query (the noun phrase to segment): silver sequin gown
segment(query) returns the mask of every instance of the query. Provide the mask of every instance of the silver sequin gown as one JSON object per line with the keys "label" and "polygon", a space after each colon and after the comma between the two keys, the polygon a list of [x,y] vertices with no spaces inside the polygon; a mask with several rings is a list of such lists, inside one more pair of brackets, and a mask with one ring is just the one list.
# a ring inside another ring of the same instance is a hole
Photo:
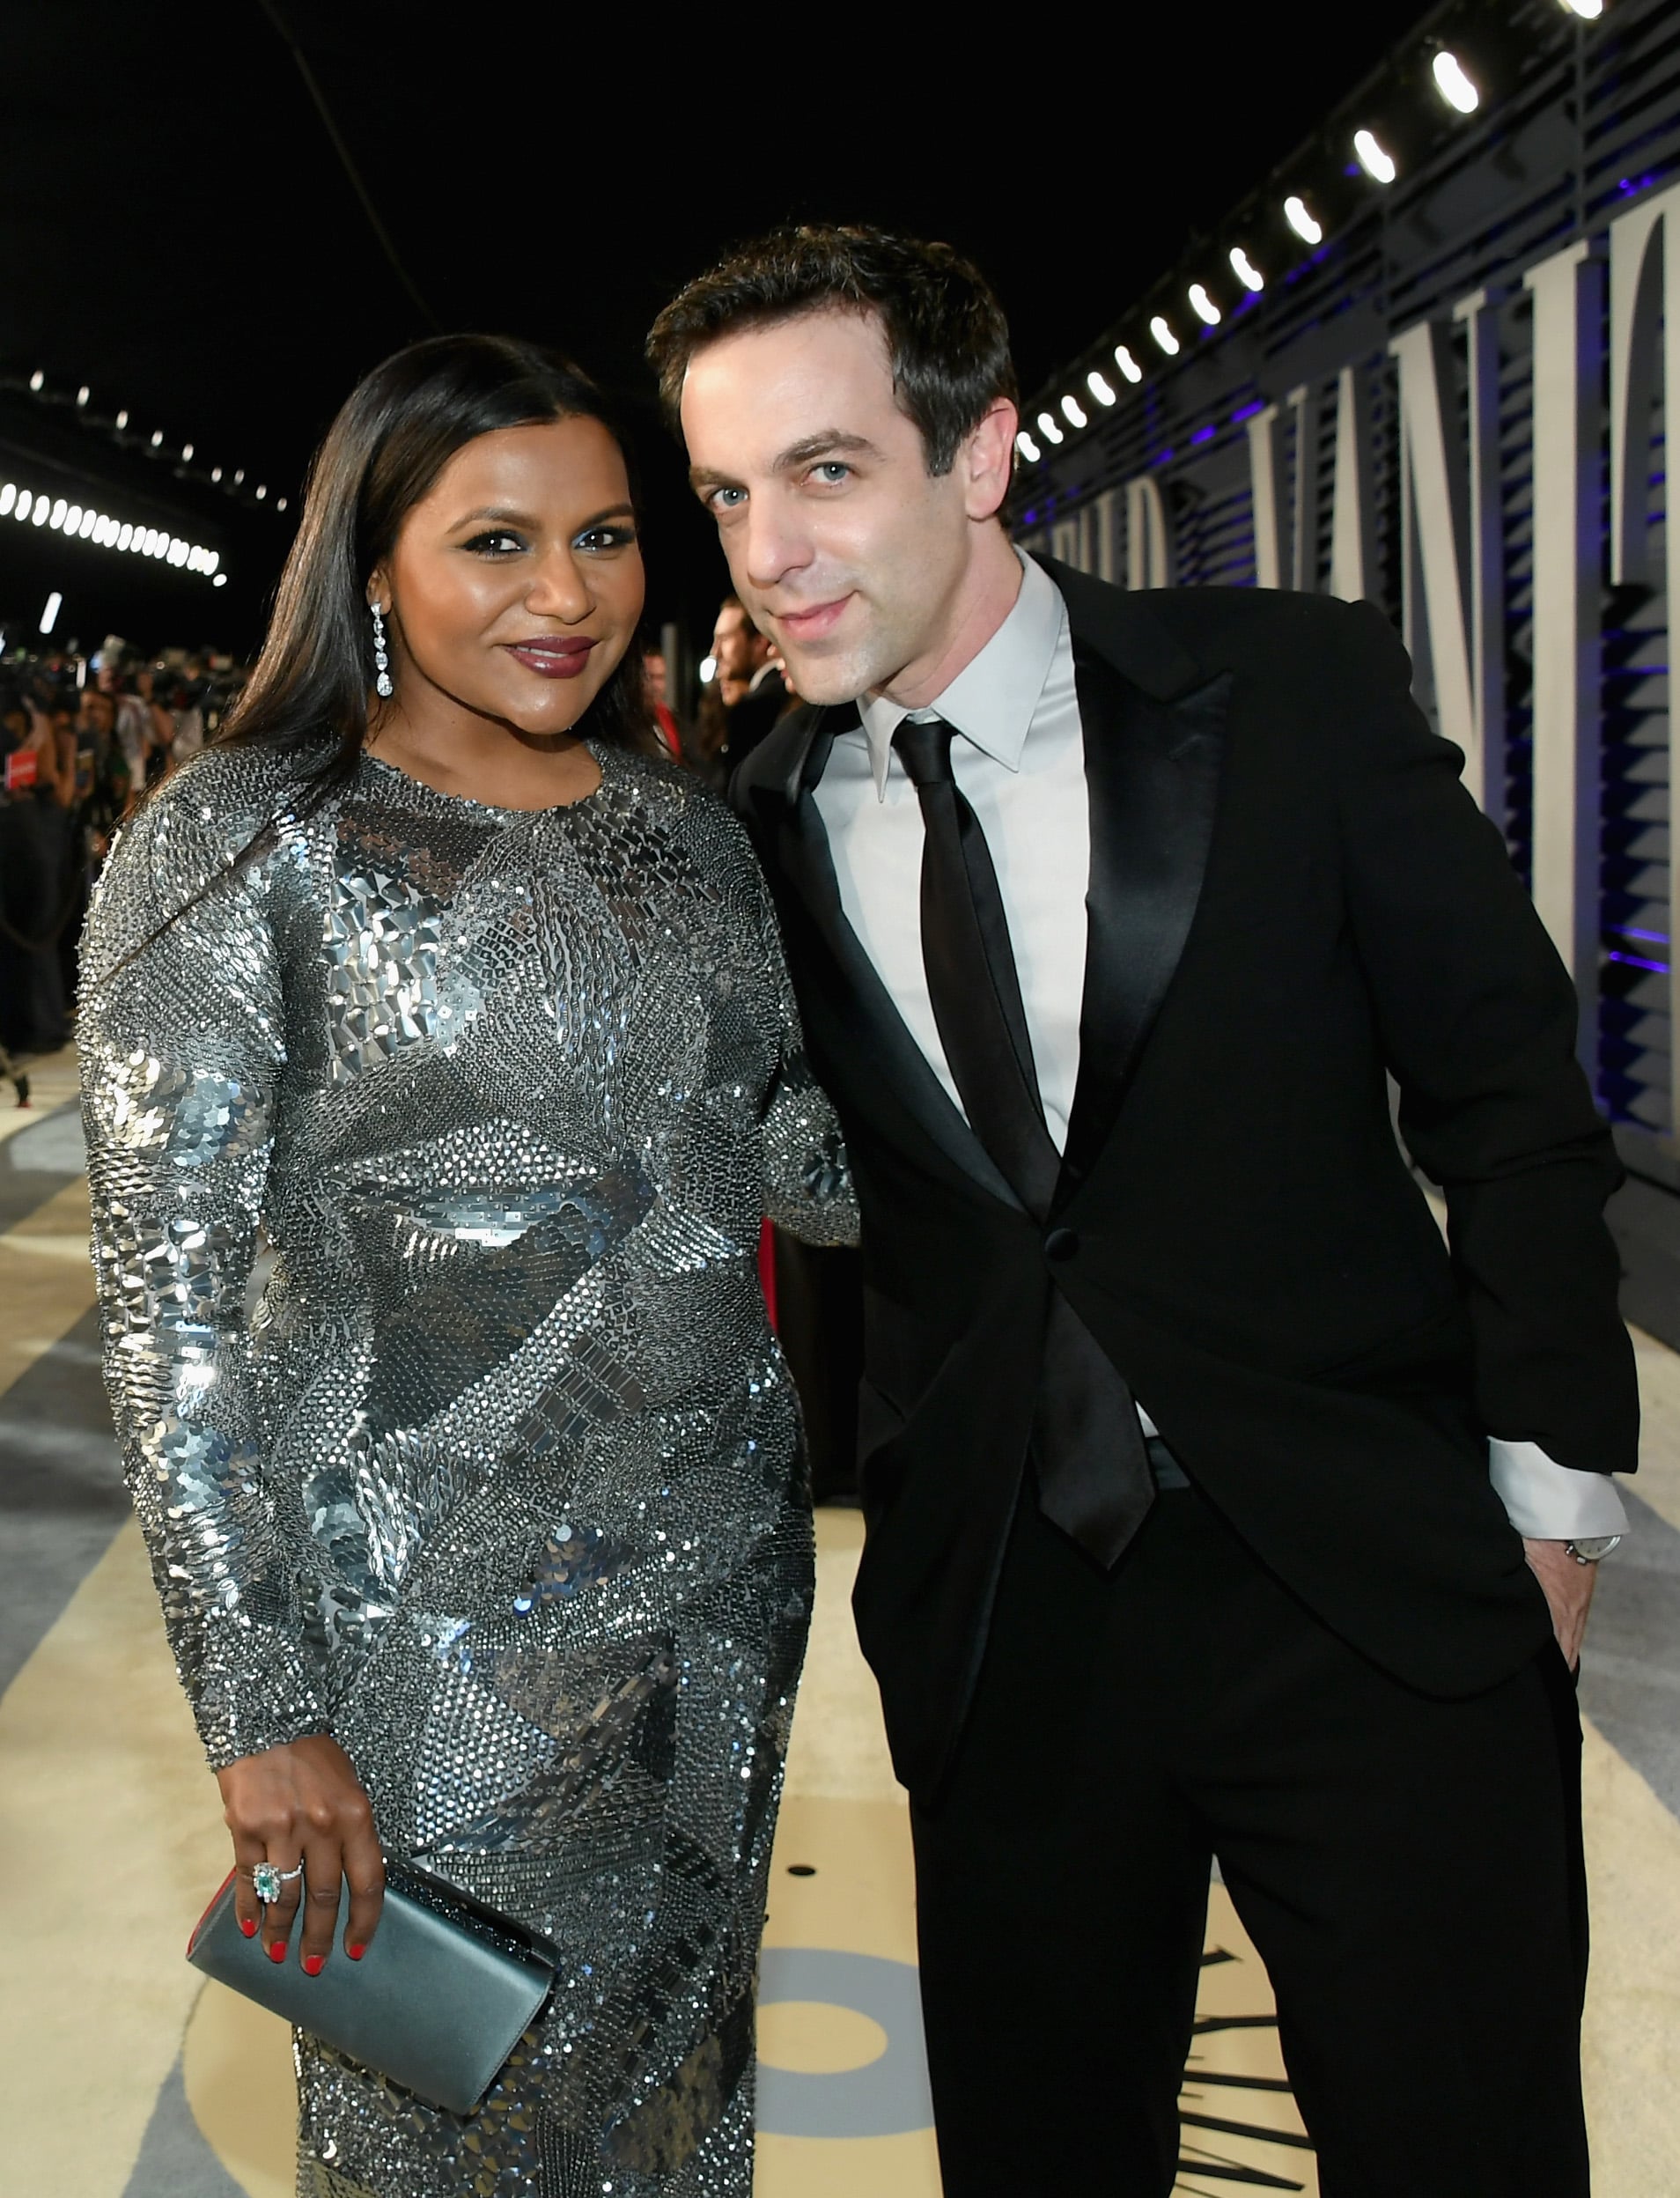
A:
{"label": "silver sequin gown", "polygon": [[261,752],[215,751],[178,774],[120,841],[89,919],[81,1034],[96,1260],[114,1414],[175,1656],[212,1764],[330,1728],[369,1789],[383,1842],[553,1938],[564,1955],[552,2001],[477,2113],[457,2120],[299,2034],[299,2191],[306,2198],[458,2198],[458,2194],[747,2198],[752,2162],[752,1991],[781,1768],[812,1597],[812,1537],[794,1394],[767,1324],[755,1265],[761,1213],[821,1243],[851,1240],[856,1221],[833,1115],[808,1075],[772,913],[746,841],[721,803],[669,767],[603,749],[601,789],[571,808],[515,814],[440,794],[365,756],[353,787],[153,935],[289,799],[280,763]]}

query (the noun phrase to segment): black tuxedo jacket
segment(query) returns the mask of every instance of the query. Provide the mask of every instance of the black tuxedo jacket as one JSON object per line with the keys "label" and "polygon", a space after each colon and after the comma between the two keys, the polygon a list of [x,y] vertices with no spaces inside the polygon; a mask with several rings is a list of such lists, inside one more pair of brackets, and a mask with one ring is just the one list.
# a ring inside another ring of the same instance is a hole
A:
{"label": "black tuxedo jacket", "polygon": [[781,672],[771,667],[755,687],[728,710],[726,754],[732,769],[742,765],[767,738],[787,705],[787,689]]}
{"label": "black tuxedo jacket", "polygon": [[[1432,734],[1410,698],[1407,656],[1380,612],[1301,594],[1212,589],[1124,594],[1051,564],[1070,612],[1093,828],[1081,1059],[1057,1205],[1061,1258],[1012,1195],[911,1039],[842,914],[825,833],[810,791],[846,712],[806,709],[779,724],[733,787],[777,899],[813,1062],[841,1113],[862,1205],[866,1331],[859,1464],[868,1533],[854,1604],[901,1778],[920,1797],[935,1793],[969,1703],[1027,1455],[1046,1305],[1063,1288],[1193,1479],[1300,1599],[1369,1658],[1424,1692],[1463,1696],[1505,1678],[1544,1642],[1549,1615],[1487,1475],[1485,1436],[1533,1439],[1566,1466],[1629,1472],[1636,1465],[1637,1395],[1603,1205],[1620,1173],[1575,1057],[1576,999],[1497,834],[1459,784],[1460,752]],[[1449,1206],[1451,1258],[1395,1142],[1384,1070],[1398,1081],[1404,1139]]]}

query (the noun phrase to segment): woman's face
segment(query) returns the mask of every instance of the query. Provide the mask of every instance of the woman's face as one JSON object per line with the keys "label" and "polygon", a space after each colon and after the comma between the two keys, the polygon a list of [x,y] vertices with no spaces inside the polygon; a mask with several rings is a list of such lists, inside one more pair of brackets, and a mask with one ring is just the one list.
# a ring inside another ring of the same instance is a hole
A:
{"label": "woman's face", "polygon": [[627,652],[644,604],[644,573],[623,453],[607,429],[593,418],[574,417],[486,433],[457,451],[428,495],[408,513],[392,554],[370,580],[369,601],[386,615],[397,710],[413,720],[449,704],[536,737],[566,733],[578,722]]}

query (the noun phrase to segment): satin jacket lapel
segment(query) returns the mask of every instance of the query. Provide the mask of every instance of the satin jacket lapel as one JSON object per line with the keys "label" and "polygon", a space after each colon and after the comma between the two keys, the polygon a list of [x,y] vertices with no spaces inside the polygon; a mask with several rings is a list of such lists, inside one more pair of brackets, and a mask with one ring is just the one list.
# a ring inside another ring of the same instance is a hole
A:
{"label": "satin jacket lapel", "polygon": [[1075,620],[1075,681],[1083,727],[1091,827],[1087,973],[1081,1014],[1080,1064],[1065,1156],[1064,1195],[1078,1185],[1101,1148],[1182,955],[1200,895],[1212,839],[1231,675],[1224,672],[1167,701],[1126,679],[1104,652],[1081,638]]}
{"label": "satin jacket lapel", "polygon": [[843,911],[829,840],[812,790],[821,777],[835,733],[856,720],[837,711],[814,714],[809,734],[793,756],[781,791],[777,837],[778,861],[836,965],[839,982],[829,990],[843,1043],[870,1066],[870,1084],[881,1081],[943,1157],[977,1186],[1012,1206],[1020,1203],[939,1081],[908,1029]]}

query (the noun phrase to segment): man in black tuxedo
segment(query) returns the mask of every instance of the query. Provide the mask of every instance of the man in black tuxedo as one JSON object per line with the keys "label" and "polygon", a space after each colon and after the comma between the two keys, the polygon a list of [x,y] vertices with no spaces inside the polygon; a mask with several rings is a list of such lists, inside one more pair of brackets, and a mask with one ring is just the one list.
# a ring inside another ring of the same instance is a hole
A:
{"label": "man in black tuxedo", "polygon": [[[1618,1173],[1574,1056],[1576,1002],[1501,845],[1410,699],[1406,656],[1377,610],[1299,595],[1215,590],[1125,594],[1014,550],[999,524],[1017,424],[1006,324],[985,284],[947,249],[854,230],[782,232],[698,279],[660,317],[649,344],[743,599],[810,704],[777,727],[733,783],[784,922],[813,1060],[842,1111],[862,1206],[866,1318],[860,1465],[868,1534],[854,1605],[912,1811],[929,2053],[947,2198],[1169,2191],[1212,1855],[1265,1963],[1327,2198],[1580,2198],[1588,2187],[1577,2061],[1585,1935],[1573,1665],[1597,1560],[1625,1523],[1610,1474],[1635,1465],[1637,1398],[1603,1206]],[[1404,1139],[1448,1203],[1451,1258],[1392,1135],[1384,1070],[1398,1081]]]}

